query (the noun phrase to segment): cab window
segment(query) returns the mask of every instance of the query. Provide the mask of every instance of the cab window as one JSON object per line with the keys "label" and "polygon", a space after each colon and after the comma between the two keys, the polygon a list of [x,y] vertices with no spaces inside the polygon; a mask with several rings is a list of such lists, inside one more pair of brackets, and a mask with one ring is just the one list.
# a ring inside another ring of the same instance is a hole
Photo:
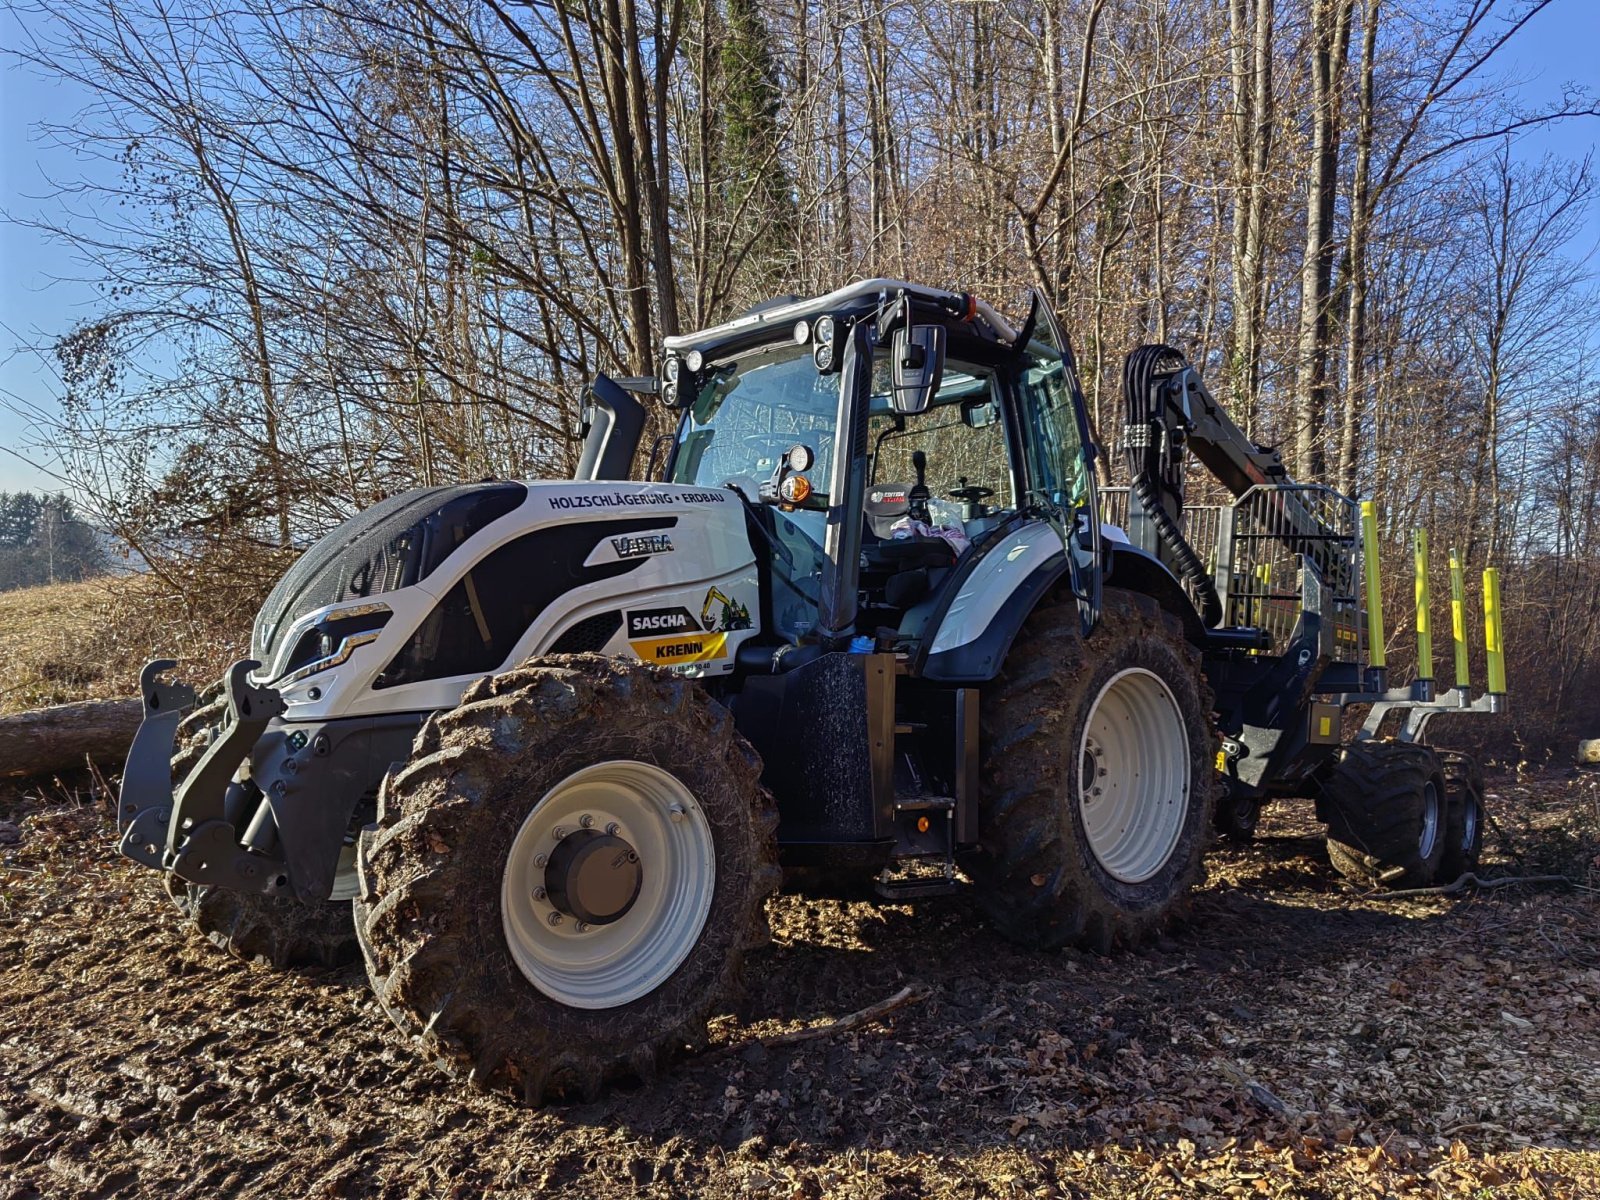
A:
{"label": "cab window", "polygon": [[1020,406],[1022,410],[1032,489],[1042,501],[1069,512],[1089,502],[1089,482],[1083,442],[1063,359],[1047,351],[1042,353],[1030,353],[1020,379]]}
{"label": "cab window", "polygon": [[949,362],[945,369],[940,389],[924,413],[898,417],[889,406],[886,374],[880,389],[877,378],[868,421],[869,481],[873,484],[914,482],[916,475],[911,456],[920,449],[926,456],[926,477],[936,515],[941,508],[951,511],[962,502],[951,493],[964,489],[983,489],[991,493],[980,501],[968,499],[965,515],[969,520],[1017,504],[1002,412],[993,375],[979,368]]}

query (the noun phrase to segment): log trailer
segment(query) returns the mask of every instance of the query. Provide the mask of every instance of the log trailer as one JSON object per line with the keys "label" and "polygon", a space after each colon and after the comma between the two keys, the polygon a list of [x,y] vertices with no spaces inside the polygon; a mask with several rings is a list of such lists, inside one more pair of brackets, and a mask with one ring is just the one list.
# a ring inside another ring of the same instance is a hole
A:
{"label": "log trailer", "polygon": [[[1428,541],[1424,530],[1415,529],[1416,675],[1408,686],[1389,686],[1379,569],[1377,509],[1323,485],[1292,481],[1276,451],[1257,445],[1239,429],[1190,365],[1169,347],[1145,346],[1129,355],[1124,368],[1129,488],[1106,489],[1106,517],[1180,579],[1206,624],[1250,632],[1250,644],[1212,644],[1204,663],[1216,696],[1220,730],[1218,828],[1235,841],[1250,837],[1262,805],[1277,798],[1311,797],[1329,830],[1329,857],[1341,872],[1362,884],[1412,887],[1453,880],[1476,865],[1483,833],[1483,777],[1470,756],[1426,747],[1427,723],[1442,713],[1501,714],[1507,706],[1497,569],[1483,571],[1483,607],[1488,689],[1471,695],[1463,563],[1452,549],[1449,562],[1455,686],[1441,693],[1434,678]],[[1191,455],[1233,499],[1225,504],[1185,505],[1186,469]],[[1365,707],[1365,721],[1346,745],[1344,713]]]}
{"label": "log trailer", "polygon": [[[160,659],[141,676],[146,716],[130,753],[120,796],[121,852],[159,873],[184,919],[226,950],[279,965],[361,957],[380,1006],[427,1058],[473,1082],[533,1101],[594,1090],[704,1040],[706,1018],[731,1002],[744,955],[763,941],[765,900],[780,885],[866,885],[891,902],[967,890],[999,936],[1032,946],[1110,950],[1151,936],[1186,899],[1217,821],[1237,837],[1265,799],[1310,796],[1327,822],[1335,865],[1364,883],[1429,883],[1477,854],[1481,787],[1473,767],[1422,745],[1428,719],[1440,711],[1499,711],[1503,672],[1479,700],[1432,687],[1388,688],[1373,573],[1372,530],[1345,496],[1289,479],[1276,455],[1243,437],[1180,354],[1162,346],[1136,349],[1125,368],[1131,488],[1102,496],[1071,348],[1039,297],[1017,325],[972,294],[873,279],[819,297],[778,299],[726,324],[666,340],[659,379],[594,383],[583,455],[572,481],[495,481],[405,492],[356,515],[310,548],[275,586],[254,624],[252,654],[198,701]],[[1185,506],[1185,464],[1192,453],[1232,494],[1227,505]],[[647,402],[677,421],[634,480]],[[1342,745],[1340,715],[1355,703],[1374,706],[1363,736]],[[1384,714],[1399,711],[1399,737],[1377,737]]]}

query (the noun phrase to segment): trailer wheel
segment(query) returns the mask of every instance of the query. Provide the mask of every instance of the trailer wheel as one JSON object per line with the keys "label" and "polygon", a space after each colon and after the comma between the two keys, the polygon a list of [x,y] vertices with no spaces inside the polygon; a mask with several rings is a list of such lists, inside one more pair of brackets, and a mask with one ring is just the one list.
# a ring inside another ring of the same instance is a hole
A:
{"label": "trailer wheel", "polygon": [[1448,839],[1448,789],[1436,754],[1426,746],[1395,742],[1361,741],[1345,747],[1325,778],[1319,814],[1328,825],[1327,846],[1333,867],[1352,881],[1367,887],[1410,888],[1432,886],[1438,874]]}
{"label": "trailer wheel", "polygon": [[1467,873],[1476,871],[1481,855],[1485,823],[1485,783],[1481,767],[1471,755],[1452,751],[1442,751],[1438,754],[1447,788],[1448,810],[1445,846],[1438,873],[1440,882],[1450,883]]}
{"label": "trailer wheel", "polygon": [[1254,839],[1262,806],[1259,800],[1235,790],[1225,776],[1218,786],[1214,822],[1217,831],[1230,843],[1241,846],[1250,844]]}
{"label": "trailer wheel", "polygon": [[383,785],[377,828],[362,835],[356,921],[374,993],[391,1019],[446,1071],[479,1086],[535,1103],[555,1094],[591,1097],[612,1077],[651,1075],[662,1057],[705,1040],[705,1019],[733,1001],[745,952],[767,940],[764,904],[781,879],[775,858],[776,809],[759,783],[760,761],[724,709],[691,681],[633,662],[586,654],[545,658],[469,687],[459,707],[429,720],[419,734],[411,762]]}
{"label": "trailer wheel", "polygon": [[1199,654],[1184,638],[1181,625],[1147,596],[1108,588],[1099,625],[1087,641],[1081,635],[1076,605],[1051,606],[1032,613],[984,702],[980,851],[971,865],[978,902],[1001,935],[1025,945],[1048,947],[1076,944],[1100,952],[1136,943],[1160,930],[1199,878],[1203,852],[1211,832],[1216,741],[1209,718],[1212,698],[1201,671]]}
{"label": "trailer wheel", "polygon": [[[339,966],[354,961],[359,953],[349,905],[357,890],[353,843],[341,855],[331,900],[305,902],[296,898],[246,894],[209,885],[196,884],[164,872],[165,890],[186,924],[217,948],[246,961],[263,963],[279,969],[303,966]],[[200,692],[195,708],[181,720],[176,733],[172,770],[175,783],[185,777],[210,745],[226,712],[227,703],[220,682]]]}

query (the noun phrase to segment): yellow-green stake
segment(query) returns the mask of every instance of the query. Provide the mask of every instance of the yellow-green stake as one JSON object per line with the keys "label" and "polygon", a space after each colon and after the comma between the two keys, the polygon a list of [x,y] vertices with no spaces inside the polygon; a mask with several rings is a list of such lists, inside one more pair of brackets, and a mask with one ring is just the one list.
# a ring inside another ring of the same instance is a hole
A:
{"label": "yellow-green stake", "polygon": [[1449,562],[1451,589],[1451,610],[1452,638],[1454,653],[1454,680],[1456,688],[1465,693],[1469,686],[1469,660],[1465,620],[1465,600],[1463,567],[1456,550],[1452,548],[1449,553]]}
{"label": "yellow-green stake", "polygon": [[1429,610],[1430,604],[1428,542],[1426,530],[1418,528],[1413,530],[1415,554],[1415,595],[1417,614],[1417,679],[1430,680],[1434,679],[1433,662],[1433,651]]}
{"label": "yellow-green stake", "polygon": [[1368,656],[1371,667],[1380,668],[1386,667],[1385,635],[1382,611],[1376,509],[1373,501],[1363,501],[1361,505],[1361,519],[1363,546],[1363,566],[1365,579],[1367,607]]}
{"label": "yellow-green stake", "polygon": [[1483,604],[1487,658],[1488,689],[1491,694],[1502,695],[1507,692],[1503,645],[1502,613],[1498,569],[1490,567],[1483,571]]}

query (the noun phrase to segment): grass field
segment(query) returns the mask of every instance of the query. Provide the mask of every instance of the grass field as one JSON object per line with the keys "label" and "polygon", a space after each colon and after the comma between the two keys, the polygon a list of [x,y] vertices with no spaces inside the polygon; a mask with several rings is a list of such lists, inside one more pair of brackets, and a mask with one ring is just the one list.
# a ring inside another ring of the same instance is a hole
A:
{"label": "grass field", "polygon": [[135,696],[139,670],[146,661],[158,655],[182,660],[184,677],[196,683],[217,677],[227,662],[243,653],[247,632],[243,621],[216,623],[194,614],[147,576],[123,576],[0,592],[0,715],[84,699]]}
{"label": "grass field", "polygon": [[92,697],[133,694],[136,680],[119,678],[121,664],[108,662],[94,648],[123,601],[124,594],[137,583],[124,579],[104,580],[21,589],[0,593],[0,658],[6,665],[0,692],[0,712],[11,712]]}

